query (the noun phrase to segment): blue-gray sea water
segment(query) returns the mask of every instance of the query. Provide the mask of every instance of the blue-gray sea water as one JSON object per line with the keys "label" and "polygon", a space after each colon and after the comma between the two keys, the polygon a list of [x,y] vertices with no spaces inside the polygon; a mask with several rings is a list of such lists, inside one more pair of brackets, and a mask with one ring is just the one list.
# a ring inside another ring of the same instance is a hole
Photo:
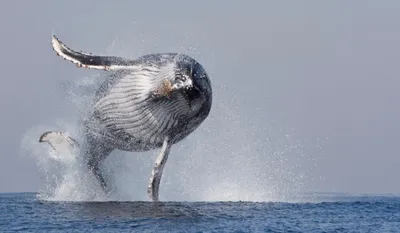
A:
{"label": "blue-gray sea water", "polygon": [[38,199],[35,193],[9,193],[0,195],[0,232],[134,232],[308,232],[375,232],[379,233],[392,232],[400,232],[400,196],[354,196],[338,194],[308,194],[309,201],[305,201],[289,203],[281,202],[164,202],[157,203],[145,202],[51,202]]}

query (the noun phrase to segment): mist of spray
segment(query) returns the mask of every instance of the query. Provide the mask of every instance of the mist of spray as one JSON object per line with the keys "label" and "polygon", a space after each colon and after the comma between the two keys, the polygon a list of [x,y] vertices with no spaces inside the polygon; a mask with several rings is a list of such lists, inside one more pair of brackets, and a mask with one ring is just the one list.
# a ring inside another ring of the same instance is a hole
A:
{"label": "mist of spray", "polygon": [[[307,159],[304,155],[304,145],[286,132],[278,132],[269,127],[268,120],[260,120],[255,116],[248,116],[239,110],[240,102],[232,92],[217,80],[212,80],[214,95],[212,113],[199,128],[185,140],[173,146],[165,169],[160,188],[160,199],[164,201],[295,201],[297,195],[307,188],[307,173],[311,167],[302,166]],[[116,187],[111,195],[105,198],[95,178],[86,172],[79,159],[71,161],[67,159],[78,155],[56,155],[48,145],[38,143],[39,136],[45,131],[54,130],[66,132],[79,142],[83,142],[80,131],[82,119],[90,106],[90,102],[95,92],[105,77],[106,73],[101,75],[96,74],[89,77],[77,78],[75,82],[65,82],[60,85],[62,91],[65,95],[67,103],[59,103],[68,106],[70,113],[52,123],[34,127],[27,132],[22,142],[24,153],[34,157],[44,177],[44,187],[39,193],[39,198],[58,201],[105,201],[109,200],[128,201],[148,201],[146,190],[152,166],[159,150],[142,153],[115,151],[104,161],[103,169],[106,173],[106,178]],[[196,49],[181,51],[197,58]],[[119,50],[114,47],[123,42],[119,38],[119,42],[112,43],[112,50]],[[217,76],[209,66],[208,71],[211,77]]]}

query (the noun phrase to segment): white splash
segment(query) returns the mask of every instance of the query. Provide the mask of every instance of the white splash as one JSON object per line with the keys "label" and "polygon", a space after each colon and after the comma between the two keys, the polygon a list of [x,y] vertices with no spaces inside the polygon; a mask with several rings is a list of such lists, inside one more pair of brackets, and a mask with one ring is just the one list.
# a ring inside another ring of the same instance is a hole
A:
{"label": "white splash", "polygon": [[[231,92],[214,80],[213,85],[215,100],[211,114],[201,127],[186,139],[172,148],[160,186],[160,201],[291,201],[307,187],[307,173],[311,168],[304,155],[304,145],[288,132],[276,132],[266,125],[252,124],[253,119],[238,111],[238,101],[234,101]],[[104,78],[98,74],[62,84],[62,92],[73,107],[69,116],[33,128],[27,132],[22,142],[24,153],[33,157],[37,162],[38,167],[44,175],[44,187],[39,191],[38,198],[47,200],[58,201],[147,201],[146,188],[152,165],[159,150],[141,153],[114,151],[105,161],[103,168],[107,174],[106,178],[115,185],[112,195],[106,197],[92,174],[87,172],[79,159],[73,160],[64,159],[71,155],[56,154],[48,145],[38,143],[41,133],[51,130],[66,132],[79,142],[83,141],[80,135],[81,119],[90,105],[90,100]],[[134,50],[126,47],[116,49],[121,52]],[[121,47],[123,42],[119,39],[118,43]],[[80,158],[76,153],[73,158]]]}

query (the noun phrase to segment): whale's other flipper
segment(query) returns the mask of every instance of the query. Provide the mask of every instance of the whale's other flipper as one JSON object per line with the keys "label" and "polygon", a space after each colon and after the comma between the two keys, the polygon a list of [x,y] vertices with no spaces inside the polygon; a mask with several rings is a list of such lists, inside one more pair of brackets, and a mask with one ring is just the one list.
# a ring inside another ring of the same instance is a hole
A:
{"label": "whale's other flipper", "polygon": [[69,136],[61,132],[51,131],[49,131],[42,134],[39,139],[39,142],[47,142],[54,150],[59,156],[60,157],[53,157],[54,159],[59,160],[65,160],[66,156],[71,159],[74,159],[76,154],[76,150],[79,149],[79,143]]}
{"label": "whale's other flipper", "polygon": [[133,69],[137,68],[135,61],[113,56],[100,56],[92,55],[87,53],[79,52],[73,50],[69,48],[64,44],[53,34],[51,43],[53,48],[57,54],[66,60],[70,61],[78,66],[76,67],[81,67],[94,69],[105,70],[120,70]]}
{"label": "whale's other flipper", "polygon": [[164,140],[163,145],[154,165],[151,175],[148,188],[148,194],[151,200],[154,201],[158,201],[159,199],[159,187],[163,171],[164,168],[168,158],[169,152],[170,154],[171,145],[168,139],[168,137],[167,136]]}

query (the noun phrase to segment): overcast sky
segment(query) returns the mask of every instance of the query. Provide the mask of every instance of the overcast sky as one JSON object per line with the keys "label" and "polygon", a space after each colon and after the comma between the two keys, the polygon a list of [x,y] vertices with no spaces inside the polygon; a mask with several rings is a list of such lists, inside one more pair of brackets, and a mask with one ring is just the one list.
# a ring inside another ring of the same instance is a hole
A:
{"label": "overcast sky", "polygon": [[[400,1],[228,1],[161,1],[157,3],[146,1],[108,1],[92,0],[91,1],[6,1],[0,9],[1,43],[0,67],[2,71],[2,83],[0,87],[0,102],[2,109],[0,116],[0,192],[37,191],[45,183],[34,159],[21,150],[22,139],[37,126],[54,127],[61,121],[71,122],[73,107],[65,101],[62,85],[65,81],[76,82],[99,72],[78,69],[56,56],[49,45],[52,31],[70,47],[92,53],[123,56],[133,58],[147,53],[162,52],[186,52],[200,61],[210,75],[214,89],[214,105],[210,116],[198,130],[173,151],[167,168],[165,181],[174,182],[173,173],[178,170],[188,182],[200,185],[204,188],[231,177],[230,181],[246,190],[247,184],[267,190],[271,187],[261,181],[254,181],[255,177],[265,180],[272,179],[281,184],[273,187],[289,189],[300,181],[310,191],[333,191],[359,193],[400,193],[399,145],[400,115],[399,101],[400,95],[399,67],[400,57]],[[179,164],[187,158],[185,169]],[[190,156],[185,156],[189,151],[196,151]]]}

